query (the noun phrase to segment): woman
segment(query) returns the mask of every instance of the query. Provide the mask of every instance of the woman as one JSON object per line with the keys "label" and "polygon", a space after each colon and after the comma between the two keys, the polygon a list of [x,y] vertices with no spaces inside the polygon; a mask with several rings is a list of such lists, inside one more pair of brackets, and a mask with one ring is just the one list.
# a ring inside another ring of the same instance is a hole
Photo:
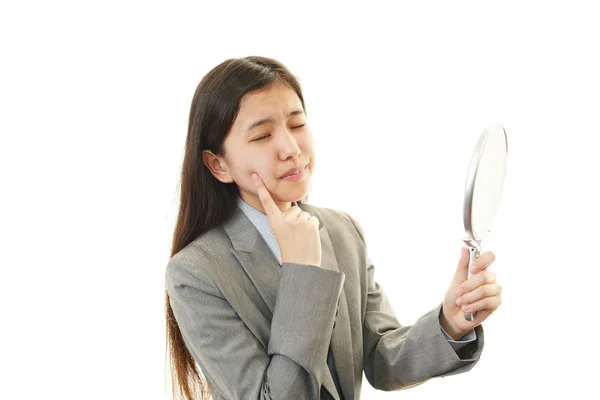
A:
{"label": "woman", "polygon": [[[256,56],[227,60],[211,70],[202,80],[193,96],[182,173],[180,206],[170,259],[166,271],[166,302],[168,343],[172,361],[173,394],[188,398],[234,399],[359,399],[363,370],[373,388],[392,391],[420,384],[431,378],[465,372],[476,364],[483,349],[483,329],[480,324],[499,307],[501,287],[495,282],[495,274],[487,268],[494,260],[493,252],[484,252],[474,264],[475,274],[467,281],[468,249],[463,247],[457,272],[442,302],[410,326],[400,325],[381,286],[375,281],[361,226],[347,213],[309,205],[306,201],[315,164],[315,153],[301,88],[293,75],[277,60]],[[478,311],[476,321],[466,321],[464,311]]]}

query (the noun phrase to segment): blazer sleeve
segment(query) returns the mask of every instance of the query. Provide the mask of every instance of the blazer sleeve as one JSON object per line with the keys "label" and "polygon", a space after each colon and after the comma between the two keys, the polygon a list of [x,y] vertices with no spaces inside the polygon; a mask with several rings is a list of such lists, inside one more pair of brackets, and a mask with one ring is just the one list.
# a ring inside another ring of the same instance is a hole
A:
{"label": "blazer sleeve", "polygon": [[216,263],[211,262],[211,257],[204,253],[197,261],[174,256],[168,263],[166,274],[166,287],[173,312],[187,347],[207,379],[210,386],[215,388],[227,399],[318,399],[325,369],[329,343],[332,333],[337,306],[345,278],[343,273],[309,265],[283,262],[271,327],[271,333],[267,349],[251,332],[204,269],[216,267]]}
{"label": "blazer sleeve", "polygon": [[[382,287],[374,278],[374,266],[367,254],[367,269],[368,283],[365,315],[363,325],[364,370],[367,379],[374,388],[386,391],[404,389],[421,384],[431,378],[448,376],[469,371],[478,361],[484,346],[483,329],[481,325],[475,328],[476,340],[460,358],[443,333],[439,321],[443,303],[421,316],[413,325],[404,326],[400,324]],[[366,249],[364,233],[358,222],[348,215],[360,236]]]}

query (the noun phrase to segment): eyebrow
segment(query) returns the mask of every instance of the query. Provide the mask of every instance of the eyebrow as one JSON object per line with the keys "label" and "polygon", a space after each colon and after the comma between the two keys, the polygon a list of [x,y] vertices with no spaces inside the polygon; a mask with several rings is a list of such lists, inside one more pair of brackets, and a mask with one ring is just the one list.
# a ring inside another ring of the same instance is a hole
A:
{"label": "eyebrow", "polygon": [[[259,126],[269,122],[273,122],[275,121],[271,118],[264,118],[254,122],[250,125],[249,126],[246,132],[250,132],[253,129]],[[287,115],[288,119],[289,117],[304,113],[304,111],[302,110],[295,110],[291,112]]]}

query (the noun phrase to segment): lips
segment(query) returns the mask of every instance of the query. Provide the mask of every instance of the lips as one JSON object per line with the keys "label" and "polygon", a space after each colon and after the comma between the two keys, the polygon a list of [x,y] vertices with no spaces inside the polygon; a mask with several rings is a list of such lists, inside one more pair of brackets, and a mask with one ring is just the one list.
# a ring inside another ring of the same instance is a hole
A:
{"label": "lips", "polygon": [[285,177],[297,174],[297,173],[302,170],[307,166],[305,165],[304,167],[296,169],[292,169],[285,173],[281,178],[285,178]]}

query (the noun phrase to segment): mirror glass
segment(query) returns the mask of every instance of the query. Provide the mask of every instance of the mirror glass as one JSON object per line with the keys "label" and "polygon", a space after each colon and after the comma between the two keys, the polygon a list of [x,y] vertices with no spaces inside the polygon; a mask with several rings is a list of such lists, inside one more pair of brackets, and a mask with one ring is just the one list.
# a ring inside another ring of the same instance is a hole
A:
{"label": "mirror glass", "polygon": [[472,198],[470,208],[470,218],[465,218],[465,222],[470,221],[470,227],[466,226],[467,233],[471,233],[472,239],[480,241],[490,229],[501,199],[506,171],[507,150],[507,140],[504,128],[498,124],[485,129],[481,136],[473,157],[471,168],[475,171],[468,175],[472,178],[467,183],[467,191],[471,190],[472,196],[465,196]]}

